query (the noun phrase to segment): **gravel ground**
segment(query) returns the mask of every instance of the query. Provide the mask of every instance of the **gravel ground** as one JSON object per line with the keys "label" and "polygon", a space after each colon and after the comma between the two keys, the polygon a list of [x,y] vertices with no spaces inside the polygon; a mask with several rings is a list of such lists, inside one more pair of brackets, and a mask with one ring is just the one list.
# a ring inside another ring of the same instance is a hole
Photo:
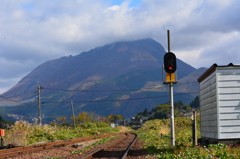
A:
{"label": "gravel ground", "polygon": [[[72,152],[74,151],[81,150],[85,147],[91,145],[101,139],[96,139],[94,140],[86,141],[79,143],[73,145],[79,145],[77,146],[69,145],[62,147],[54,148],[47,150],[35,152],[30,153],[22,155],[10,157],[4,158],[7,159],[60,159],[62,158],[67,159],[71,159],[80,158],[84,156],[83,154],[73,154]],[[129,154],[130,154],[129,159],[144,159],[148,158],[149,159],[154,158],[153,156],[149,156],[146,151],[146,150],[141,148],[143,144],[142,142],[137,139]]]}
{"label": "gravel ground", "polygon": [[63,147],[54,148],[47,150],[35,152],[22,155],[10,157],[5,158],[8,159],[48,159],[67,158],[73,155],[72,152],[77,150],[81,150],[85,147],[91,145],[101,139],[96,139],[94,140],[86,141],[74,144],[75,145],[80,145],[77,147],[72,145],[68,145]]}

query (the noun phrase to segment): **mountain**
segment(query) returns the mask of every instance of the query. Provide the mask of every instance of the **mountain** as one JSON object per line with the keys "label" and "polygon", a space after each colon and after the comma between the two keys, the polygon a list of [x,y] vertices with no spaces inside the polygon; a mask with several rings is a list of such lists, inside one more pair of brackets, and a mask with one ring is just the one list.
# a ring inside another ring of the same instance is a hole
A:
{"label": "mountain", "polygon": [[[31,101],[38,95],[34,93],[38,84],[41,86],[41,101],[44,103],[40,106],[46,118],[52,119],[61,116],[71,116],[71,106],[70,101],[73,101],[76,113],[84,111],[94,112],[101,115],[120,114],[126,117],[130,117],[136,113],[146,108],[150,109],[158,104],[169,102],[168,95],[168,87],[162,84],[162,73],[163,57],[166,52],[161,44],[151,38],[138,40],[117,42],[93,49],[87,52],[83,52],[78,55],[74,56],[63,57],[43,63],[36,68],[21,80],[12,88],[2,95],[13,101],[20,101],[24,103],[16,107],[7,107],[6,111],[15,114],[32,117],[37,117],[37,101]],[[177,58],[177,74],[182,83],[191,81],[198,77],[198,73],[194,73],[196,69]],[[185,102],[191,101],[196,95],[177,96],[174,100],[181,100]],[[177,88],[177,92],[188,92],[186,87]],[[7,100],[1,101],[2,105],[6,105]],[[15,105],[20,102],[11,102],[10,105]],[[199,85],[195,83],[194,88]]]}
{"label": "mountain", "polygon": [[194,93],[197,92],[196,95],[199,91],[199,86],[197,80],[197,78],[201,76],[207,69],[207,68],[202,67],[198,69],[197,69],[190,74],[178,80],[178,84],[176,86],[175,91],[178,92]]}

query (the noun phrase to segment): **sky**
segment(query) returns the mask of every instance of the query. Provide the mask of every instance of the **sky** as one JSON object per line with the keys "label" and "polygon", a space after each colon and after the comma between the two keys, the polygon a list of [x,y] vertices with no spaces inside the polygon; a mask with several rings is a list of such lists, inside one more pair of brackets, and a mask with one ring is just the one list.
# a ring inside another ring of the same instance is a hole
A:
{"label": "sky", "polygon": [[176,57],[196,68],[205,67],[209,67],[216,62],[219,65],[225,65],[232,63],[236,65],[240,64],[240,0],[142,0],[42,0],[0,0],[0,94],[6,91],[15,85],[35,68],[44,62],[66,56],[79,54],[84,51],[88,51],[93,48],[118,41],[151,38],[160,43],[167,51],[167,30],[170,30],[171,40],[171,51],[175,53]]}

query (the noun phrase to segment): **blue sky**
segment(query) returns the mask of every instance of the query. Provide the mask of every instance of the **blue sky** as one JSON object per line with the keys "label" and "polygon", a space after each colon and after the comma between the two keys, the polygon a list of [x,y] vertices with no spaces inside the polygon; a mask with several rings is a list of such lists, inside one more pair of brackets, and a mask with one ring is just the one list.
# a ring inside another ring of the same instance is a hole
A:
{"label": "blue sky", "polygon": [[180,59],[196,68],[203,67],[209,67],[214,63],[221,65],[226,65],[231,62],[236,65],[240,63],[240,0],[234,0],[140,0],[50,0],[2,0],[0,4],[0,94],[12,87],[35,68],[46,61],[56,59],[63,56],[76,55],[82,52],[110,43],[118,41],[151,38],[162,44],[165,49],[167,49],[167,42],[166,35],[168,28],[171,32],[171,49],[176,55]]}
{"label": "blue sky", "polygon": [[[129,7],[138,7],[141,3],[143,1],[139,0],[129,0]],[[110,1],[112,5],[120,5],[125,1],[123,0],[109,0]],[[105,0],[107,1],[109,1],[107,0]]]}

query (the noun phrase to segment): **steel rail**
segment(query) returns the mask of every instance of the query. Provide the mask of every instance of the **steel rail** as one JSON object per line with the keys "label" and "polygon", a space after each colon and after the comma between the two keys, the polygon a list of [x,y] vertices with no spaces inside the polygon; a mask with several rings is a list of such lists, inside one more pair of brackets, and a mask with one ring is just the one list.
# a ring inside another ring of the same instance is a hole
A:
{"label": "steel rail", "polygon": [[122,135],[125,133],[118,133],[116,134],[109,134],[94,136],[85,137],[73,139],[62,140],[56,141],[51,141],[47,143],[40,144],[36,144],[32,145],[19,147],[8,149],[0,150],[0,158],[8,157],[11,156],[15,156],[24,154],[29,153],[36,151],[49,149],[53,148],[60,147],[75,143],[80,142],[96,139],[94,138],[102,138],[112,136]]}
{"label": "steel rail", "polygon": [[[121,142],[127,138],[128,136],[128,134],[126,134],[126,136],[120,140],[114,141],[116,142],[111,142],[108,144],[90,153],[86,155],[79,159],[88,159],[90,158],[95,154],[99,152],[100,152],[100,151],[112,146],[117,144]],[[127,155],[129,151],[135,142],[137,138],[137,135],[134,134],[135,136],[134,140],[133,140],[126,150],[121,158],[122,159],[124,159]]]}
{"label": "steel rail", "polygon": [[137,138],[137,134],[134,139],[130,145],[129,145],[121,159],[126,159],[124,158],[128,155],[128,151],[129,152],[131,148],[134,144]]}
{"label": "steel rail", "polygon": [[111,142],[103,147],[100,148],[82,157],[81,159],[87,159],[91,157],[92,157],[92,155],[106,148],[116,144],[122,141],[127,138],[127,133],[125,137],[126,138],[124,138],[120,140],[116,140],[116,142]]}

